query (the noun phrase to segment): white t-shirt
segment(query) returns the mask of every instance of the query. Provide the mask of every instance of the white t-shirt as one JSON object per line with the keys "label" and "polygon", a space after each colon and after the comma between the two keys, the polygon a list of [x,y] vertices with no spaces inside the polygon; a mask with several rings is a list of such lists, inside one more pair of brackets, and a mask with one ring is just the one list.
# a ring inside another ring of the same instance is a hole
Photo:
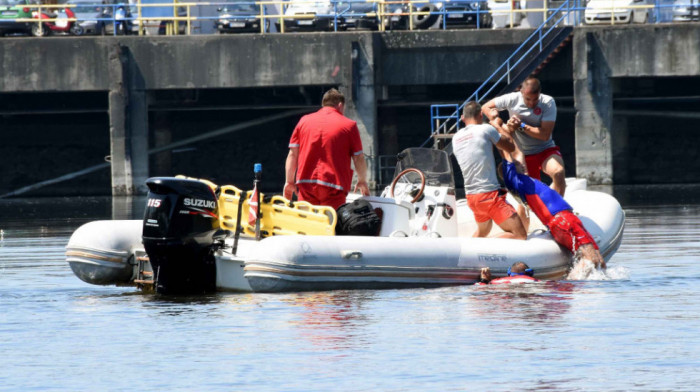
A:
{"label": "white t-shirt", "polygon": [[500,140],[501,136],[493,126],[486,124],[477,125],[473,124],[459,130],[454,136],[452,141],[454,154],[462,171],[465,187],[465,194],[476,194],[490,192],[500,188],[496,174],[495,161],[493,151],[493,147]]}
{"label": "white t-shirt", "polygon": [[[496,110],[508,110],[509,117],[516,115],[527,125],[535,127],[540,127],[543,121],[556,121],[556,117],[557,111],[554,99],[550,96],[540,93],[538,102],[535,108],[531,109],[525,105],[521,92],[515,92],[503,95],[494,99]],[[551,137],[545,141],[536,139],[526,134],[522,129],[518,129],[514,134],[514,138],[525,155],[533,155],[555,146],[555,144]]]}

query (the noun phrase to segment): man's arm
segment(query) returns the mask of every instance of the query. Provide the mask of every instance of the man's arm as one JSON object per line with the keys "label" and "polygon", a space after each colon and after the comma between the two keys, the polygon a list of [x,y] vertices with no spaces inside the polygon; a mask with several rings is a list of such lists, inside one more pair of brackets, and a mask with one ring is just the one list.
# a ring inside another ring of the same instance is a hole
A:
{"label": "man's arm", "polygon": [[[517,140],[513,137],[514,150],[510,152],[505,152],[504,158],[509,161],[513,162],[516,166],[517,171],[522,174],[529,175],[526,163],[525,156],[519,147]],[[520,121],[515,117],[511,117],[507,123],[501,125],[501,129],[511,135],[514,133],[517,128],[516,124]]]}
{"label": "man's arm", "polygon": [[518,173],[528,175],[528,172],[525,157],[520,149],[516,140],[512,136],[515,131],[516,127],[514,124],[518,122],[516,117],[512,117],[505,125],[499,117],[491,122],[491,124],[501,135],[506,134],[511,137],[513,144],[514,147],[512,151],[508,151],[500,148],[498,151],[504,159],[515,164]]}
{"label": "man's arm", "polygon": [[498,126],[500,127],[495,127],[499,133],[500,137],[499,141],[495,144],[498,149],[508,153],[513,152],[515,148],[515,145],[512,137],[508,133],[503,131],[502,127]]}
{"label": "man's arm", "polygon": [[495,100],[496,99],[492,99],[482,106],[482,114],[488,118],[489,122],[490,122],[498,118],[498,111],[496,107]]}
{"label": "man's arm", "polygon": [[480,271],[480,278],[478,281],[478,283],[488,284],[492,280],[492,276],[489,267],[482,267]]}
{"label": "man's arm", "polygon": [[358,180],[356,185],[354,191],[357,192],[359,187],[360,193],[364,196],[369,196],[370,195],[367,179],[367,167],[363,152],[352,157],[355,168],[357,174]]}
{"label": "man's arm", "polygon": [[554,121],[543,121],[540,127],[536,127],[528,125],[524,125],[522,129],[524,133],[536,139],[545,141],[550,139],[552,134],[555,123]]}
{"label": "man's arm", "polygon": [[290,147],[287,159],[285,165],[285,175],[286,181],[283,190],[283,196],[291,201],[293,195],[297,190],[295,183],[295,177],[298,164],[298,159],[299,147]]}

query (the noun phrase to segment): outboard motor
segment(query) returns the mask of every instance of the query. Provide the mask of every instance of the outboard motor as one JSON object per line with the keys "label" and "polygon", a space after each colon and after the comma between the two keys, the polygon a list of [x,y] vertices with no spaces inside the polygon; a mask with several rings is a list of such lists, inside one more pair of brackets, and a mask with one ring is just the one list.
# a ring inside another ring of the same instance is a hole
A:
{"label": "outboard motor", "polygon": [[166,177],[157,177],[146,180],[149,191],[143,225],[143,243],[153,269],[156,291],[165,294],[198,294],[215,291],[216,270],[214,252],[223,242],[218,236],[221,232],[219,228],[217,198],[213,189],[205,183],[196,180]]}

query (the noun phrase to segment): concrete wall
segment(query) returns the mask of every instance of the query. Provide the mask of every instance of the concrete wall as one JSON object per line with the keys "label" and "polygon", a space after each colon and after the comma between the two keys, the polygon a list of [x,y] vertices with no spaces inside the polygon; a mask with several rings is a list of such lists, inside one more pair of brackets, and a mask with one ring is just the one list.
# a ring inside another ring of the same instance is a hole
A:
{"label": "concrete wall", "polygon": [[369,52],[377,51],[381,61],[377,83],[387,85],[467,83],[480,81],[489,75],[528,34],[524,30],[445,31],[378,33],[361,32],[353,33],[288,34],[170,37],[88,37],[51,39],[7,38],[0,40],[0,62],[4,71],[0,79],[0,91],[68,91],[109,90],[107,63],[110,49],[118,44],[128,48],[144,80],[146,89],[227,88],[308,85],[345,85],[352,77],[352,43],[357,42]]}
{"label": "concrete wall", "polygon": [[[614,176],[624,181],[625,177],[613,175],[615,156],[625,156],[628,136],[625,120],[613,120],[613,82],[614,78],[700,76],[700,28],[693,24],[621,26],[611,28],[580,28],[576,30],[573,42],[573,72],[576,115],[576,161],[577,175],[588,179],[593,184],[612,184]],[[626,171],[624,162],[619,166]]]}
{"label": "concrete wall", "polygon": [[[123,150],[142,150],[147,139],[148,109],[153,104],[148,93],[155,90],[271,88],[290,86],[339,86],[350,99],[348,115],[358,120],[366,152],[372,161],[379,153],[377,103],[387,99],[386,88],[419,87],[431,91],[440,101],[440,86],[471,85],[484,80],[529,35],[527,30],[505,29],[374,33],[364,32],[170,37],[110,37],[4,38],[0,40],[0,94],[19,92],[45,93],[60,91],[102,91],[111,93],[110,123],[119,125],[119,112],[137,114],[120,122],[131,125],[131,131],[113,137],[122,137]],[[618,78],[686,76],[700,76],[700,28],[694,24],[576,28],[568,57],[548,64],[541,78],[565,84],[572,80],[576,113],[576,174],[602,184],[612,183],[615,157],[623,157],[627,135],[625,121],[613,120],[614,81]],[[110,65],[110,55],[116,51],[122,51],[127,62],[121,72]],[[129,136],[142,141],[129,148]],[[467,97],[471,91],[465,91],[455,102]],[[135,169],[140,176],[149,174]],[[415,124],[427,129],[428,124]]]}
{"label": "concrete wall", "polygon": [[[148,176],[147,161],[137,155],[147,151],[147,91],[175,89],[252,88],[288,86],[339,86],[349,99],[348,115],[357,120],[370,168],[370,181],[375,179],[378,150],[376,101],[385,86],[475,83],[487,77],[490,73],[527,34],[523,31],[437,31],[382,34],[366,32],[331,34],[287,34],[169,37],[90,37],[51,39],[16,38],[0,40],[0,59],[4,72],[0,78],[0,92],[109,91],[113,189],[114,194],[143,193],[143,179]],[[115,53],[120,53],[127,63],[114,62]]]}
{"label": "concrete wall", "polygon": [[[358,42],[368,52],[378,51],[373,61],[381,66],[375,69],[375,85],[423,85],[479,82],[491,73],[530,32],[517,30],[469,30],[375,33],[366,32],[303,34],[284,34],[169,37],[90,37],[38,39],[21,37],[0,39],[1,92],[35,91],[35,92],[109,90],[107,64],[111,48],[118,44],[128,48],[144,80],[146,89],[223,88],[310,85],[344,85],[352,78],[352,42]],[[577,28],[575,37],[599,48],[605,66],[610,69],[610,77],[700,75],[700,30],[695,24],[677,25],[620,26],[601,28]],[[558,77],[571,76],[571,71],[547,70],[557,73]],[[584,63],[574,61],[579,69]]]}

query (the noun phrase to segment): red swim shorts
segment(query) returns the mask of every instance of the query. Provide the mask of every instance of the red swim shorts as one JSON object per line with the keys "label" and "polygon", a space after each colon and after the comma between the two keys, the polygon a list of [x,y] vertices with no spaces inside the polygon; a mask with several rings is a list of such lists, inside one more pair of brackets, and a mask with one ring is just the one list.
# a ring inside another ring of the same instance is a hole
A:
{"label": "red swim shorts", "polygon": [[549,227],[552,235],[555,241],[569,250],[574,254],[582,245],[591,244],[598,250],[598,246],[590,234],[585,228],[579,218],[569,210],[558,212],[549,223]]}
{"label": "red swim shorts", "polygon": [[474,215],[477,223],[482,223],[492,219],[495,223],[499,225],[516,213],[515,209],[506,201],[506,194],[505,190],[495,190],[495,191],[477,194],[470,194],[466,195],[468,204]]}
{"label": "red swim shorts", "polygon": [[558,146],[554,146],[547,149],[539,153],[531,155],[526,155],[525,158],[529,176],[532,178],[539,180],[543,162],[548,158],[553,155],[557,155],[561,157],[562,155]]}
{"label": "red swim shorts", "polygon": [[302,201],[306,201],[314,205],[319,205],[330,206],[336,209],[346,203],[347,194],[341,190],[317,184],[303,183],[297,185],[297,189],[298,199]]}

